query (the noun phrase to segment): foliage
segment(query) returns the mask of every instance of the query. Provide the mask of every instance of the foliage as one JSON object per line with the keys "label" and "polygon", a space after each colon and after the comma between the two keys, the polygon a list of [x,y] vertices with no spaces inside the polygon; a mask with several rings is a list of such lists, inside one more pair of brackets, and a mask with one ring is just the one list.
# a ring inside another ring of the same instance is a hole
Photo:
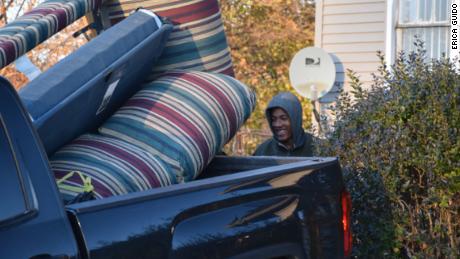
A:
{"label": "foliage", "polygon": [[10,65],[1,69],[0,70],[0,76],[2,76],[8,79],[11,84],[17,89],[18,89],[24,85],[28,82],[28,78],[26,76],[15,69],[14,65]]}
{"label": "foliage", "polygon": [[74,22],[39,45],[27,54],[31,60],[41,71],[45,71],[51,67],[59,61],[73,52],[82,46],[90,40],[89,36],[85,34],[80,34],[76,37],[73,36],[74,32],[78,31],[85,27],[88,23],[87,18],[83,17]]}
{"label": "foliage", "polygon": [[[232,55],[236,77],[243,82],[255,89],[258,99],[257,108],[245,126],[252,128],[259,129],[263,128],[268,129],[265,119],[264,110],[271,98],[280,91],[293,91],[289,83],[288,72],[290,60],[298,50],[312,45],[314,29],[314,7],[310,5],[303,5],[297,0],[222,0],[221,5],[223,20]],[[300,98],[304,107],[304,123],[306,127],[310,127],[310,105],[306,99]]]}
{"label": "foliage", "polygon": [[350,72],[352,92],[341,95],[333,110],[337,119],[328,141],[320,145],[319,151],[323,154],[334,154],[338,155],[345,170],[350,172],[346,178],[348,187],[351,191],[354,204],[353,214],[354,220],[353,227],[355,240],[354,255],[360,257],[395,257],[408,256],[412,258],[458,258],[460,254],[460,154],[460,75],[454,64],[447,59],[427,61],[422,43],[417,40],[416,51],[408,54],[401,53],[391,68],[385,66],[383,56],[379,54],[382,64],[369,90],[364,90],[359,80],[354,73]]}
{"label": "foliage", "polygon": [[250,129],[246,127],[242,127],[244,128],[240,129],[230,142],[226,144],[223,150],[224,153],[230,155],[244,156],[245,155],[252,155],[258,145],[273,135],[269,129],[258,130],[260,129]]}

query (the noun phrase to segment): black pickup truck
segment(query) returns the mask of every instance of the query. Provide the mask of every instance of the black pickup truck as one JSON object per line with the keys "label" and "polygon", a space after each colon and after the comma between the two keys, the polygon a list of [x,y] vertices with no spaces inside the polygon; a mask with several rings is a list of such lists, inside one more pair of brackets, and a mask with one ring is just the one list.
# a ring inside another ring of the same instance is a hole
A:
{"label": "black pickup truck", "polygon": [[[349,195],[345,189],[339,163],[336,158],[231,157],[227,156],[216,156],[194,181],[115,196],[66,205],[63,201],[49,163],[49,157],[64,139],[82,132],[62,133],[66,123],[56,124],[69,105],[55,108],[51,115],[37,119],[33,108],[41,104],[27,102],[27,92],[18,94],[7,80],[0,77],[0,192],[2,199],[0,206],[0,259],[89,258],[349,258],[351,249],[350,214],[351,205]],[[136,54],[136,48],[128,47],[135,52],[109,62],[104,71],[90,80],[90,86],[85,85],[81,88],[107,87],[115,80],[120,81],[117,89],[123,89],[123,84],[134,81],[147,70],[137,69],[148,65],[140,65],[146,46],[153,46],[151,56],[168,35],[168,23],[157,27],[153,37],[139,38],[143,55]],[[123,33],[112,34],[108,31],[103,33],[77,54],[79,61],[83,60],[87,51],[101,48],[100,52],[86,55],[90,61],[95,54],[103,61],[104,46],[112,49],[110,41],[117,43]],[[66,85],[79,82],[74,78],[67,82],[53,82],[56,71],[71,70],[72,58],[71,62],[63,61],[64,65],[38,78],[33,89],[50,90],[49,84]],[[87,128],[94,127],[104,116],[86,125],[78,125]],[[70,108],[74,105],[90,105],[80,100],[70,102]],[[120,71],[127,74],[126,83],[118,76]],[[130,38],[129,30],[136,31],[136,26],[130,24],[127,29]],[[135,59],[137,63],[123,62],[124,58]],[[114,103],[125,101],[113,96]],[[111,37],[97,41],[105,34]],[[109,106],[106,114],[113,112]],[[133,93],[122,92],[120,96]],[[71,130],[80,129],[74,126]]]}

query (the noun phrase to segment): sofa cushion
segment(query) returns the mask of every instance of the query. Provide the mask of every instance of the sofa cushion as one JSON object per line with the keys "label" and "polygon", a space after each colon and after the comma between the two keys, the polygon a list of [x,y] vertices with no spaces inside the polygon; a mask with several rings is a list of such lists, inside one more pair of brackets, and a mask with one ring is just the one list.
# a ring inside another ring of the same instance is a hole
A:
{"label": "sofa cushion", "polygon": [[130,99],[98,129],[101,134],[121,139],[136,145],[150,153],[158,156],[171,166],[177,175],[178,182],[193,180],[199,173],[232,137],[252,112],[255,102],[255,95],[249,88],[231,77],[220,74],[201,72],[172,71],[167,73],[144,87]]}
{"label": "sofa cushion", "polygon": [[[57,181],[61,180],[72,172],[80,172],[85,177],[90,177],[96,198],[100,198],[140,191],[174,184],[177,182],[169,166],[157,157],[148,153],[137,147],[126,142],[96,134],[84,134],[59,150],[50,159],[50,163]],[[83,187],[83,180],[78,174],[74,174],[58,186],[65,185],[75,187]],[[62,195],[67,202],[77,196],[81,192],[60,188]]]}
{"label": "sofa cushion", "polygon": [[137,1],[127,0],[109,0],[104,3],[102,10],[102,14],[105,26],[108,27],[122,20],[131,12],[141,7],[151,10],[170,21],[174,26],[165,48],[149,79],[152,80],[164,71],[176,69],[200,71],[217,72],[233,76],[233,72],[231,58],[221,18],[218,0],[199,0],[195,1],[185,0],[178,0],[174,1],[164,0],[141,0]]}

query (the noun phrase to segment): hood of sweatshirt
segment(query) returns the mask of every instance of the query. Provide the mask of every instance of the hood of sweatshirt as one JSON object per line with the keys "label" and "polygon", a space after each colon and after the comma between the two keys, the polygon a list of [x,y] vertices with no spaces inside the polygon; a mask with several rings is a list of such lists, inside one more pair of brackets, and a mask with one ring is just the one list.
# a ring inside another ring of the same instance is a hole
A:
{"label": "hood of sweatshirt", "polygon": [[277,141],[276,136],[272,127],[271,114],[271,110],[275,108],[280,108],[284,110],[288,115],[290,119],[294,148],[294,149],[304,144],[306,138],[304,130],[302,126],[302,107],[300,102],[297,97],[293,94],[289,92],[282,92],[273,97],[266,109],[265,114],[270,126],[272,132],[274,137]]}

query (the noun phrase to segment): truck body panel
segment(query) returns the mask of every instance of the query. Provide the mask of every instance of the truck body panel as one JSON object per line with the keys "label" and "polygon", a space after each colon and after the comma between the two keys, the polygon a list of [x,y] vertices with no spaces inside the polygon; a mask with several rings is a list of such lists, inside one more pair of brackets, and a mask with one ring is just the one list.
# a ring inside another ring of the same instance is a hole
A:
{"label": "truck body panel", "polygon": [[[124,256],[133,255],[137,258],[222,258],[236,256],[251,251],[267,249],[280,244],[294,246],[304,251],[303,242],[311,243],[312,238],[326,238],[311,230],[329,231],[332,236],[340,236],[340,215],[339,194],[342,187],[340,170],[336,159],[326,158],[291,160],[289,164],[282,164],[290,160],[283,158],[255,157],[218,157],[211,167],[220,168],[216,164],[220,163],[229,169],[226,165],[233,164],[232,174],[212,177],[213,171],[204,172],[210,177],[192,182],[136,193],[72,205],[66,208],[72,212],[72,219],[80,225],[92,258],[98,258],[110,255]],[[331,238],[322,244],[336,249],[330,251],[318,246],[317,250],[340,258],[340,251],[337,238]],[[252,164],[252,168],[261,168],[237,173],[240,168]],[[324,222],[333,224],[323,228]],[[277,162],[282,165],[266,166]]]}
{"label": "truck body panel", "polygon": [[[23,205],[19,213],[3,201],[0,207],[2,217],[0,221],[0,258],[34,258],[34,256],[43,256],[35,258],[45,258],[53,256],[61,256],[61,258],[68,258],[77,256],[78,252],[76,241],[62,203],[59,196],[55,181],[51,174],[46,154],[32,125],[27,113],[23,107],[15,90],[5,79],[0,78],[0,129],[4,132],[1,137],[5,138],[0,149],[2,158],[8,156],[14,158],[0,164],[1,171],[0,180],[2,184],[2,200],[6,199],[21,202]],[[10,179],[16,179],[15,184]]]}

